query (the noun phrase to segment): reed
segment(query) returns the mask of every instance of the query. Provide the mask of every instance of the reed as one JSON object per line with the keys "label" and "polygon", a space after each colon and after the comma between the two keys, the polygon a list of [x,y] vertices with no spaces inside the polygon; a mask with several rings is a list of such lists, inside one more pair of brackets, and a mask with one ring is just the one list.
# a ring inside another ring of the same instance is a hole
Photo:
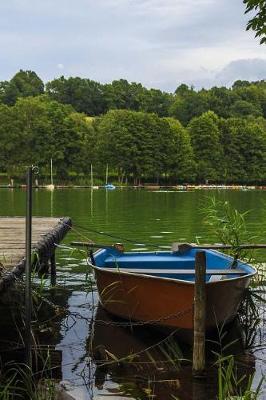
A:
{"label": "reed", "polygon": [[[250,211],[241,213],[232,207],[229,202],[217,200],[215,197],[208,198],[208,207],[203,207],[202,211],[205,217],[204,221],[211,229],[212,233],[218,241],[224,244],[230,244],[233,248],[228,252],[236,259],[240,257],[245,260],[256,265],[259,273],[254,277],[250,288],[246,290],[245,295],[239,309],[238,316],[242,330],[244,348],[249,349],[254,346],[262,320],[261,309],[265,308],[265,290],[263,286],[265,283],[265,265],[257,263],[254,257],[254,252],[250,250],[244,250],[239,247],[243,243],[253,243],[257,238],[253,236],[249,235],[246,222],[246,217]],[[225,348],[221,345],[224,334],[222,326],[218,330],[220,353],[215,353],[217,357],[216,365],[218,369],[218,400],[229,400],[233,399],[252,400],[258,399],[264,379],[264,376],[255,390],[251,388],[253,375],[247,376],[245,375],[239,376],[237,368],[237,364],[233,355],[224,355],[226,349],[235,343],[228,343]]]}
{"label": "reed", "polygon": [[217,396],[218,400],[235,400],[239,399],[244,400],[255,400],[259,398],[264,379],[264,377],[262,377],[256,389],[252,389],[252,385],[253,375],[243,375],[239,377],[238,374],[234,356],[230,355],[225,357],[219,357],[215,364],[218,366],[218,391]]}
{"label": "reed", "polygon": [[232,207],[228,201],[223,201],[219,200],[215,197],[207,197],[207,206],[202,207],[201,211],[204,216],[204,222],[210,229],[216,240],[225,245],[231,245],[233,249],[229,250],[229,254],[238,257],[240,256],[245,258],[251,252],[240,248],[239,246],[244,243],[252,243],[256,240],[256,236],[250,236],[248,233],[246,221],[246,217],[250,211],[242,212],[242,213]]}
{"label": "reed", "polygon": [[252,348],[255,342],[262,319],[262,313],[260,307],[261,303],[265,308],[265,297],[263,297],[263,291],[258,290],[250,288],[245,291],[245,296],[240,306],[238,313],[238,318],[242,329],[243,343],[245,349],[249,349]]}
{"label": "reed", "polygon": [[36,374],[31,367],[22,363],[18,364],[11,362],[5,365],[5,373],[2,374],[0,380],[0,400],[26,399],[33,400],[55,400],[56,388],[55,380],[48,377],[51,366],[51,361],[49,352],[47,352],[46,358],[43,363],[43,369]]}

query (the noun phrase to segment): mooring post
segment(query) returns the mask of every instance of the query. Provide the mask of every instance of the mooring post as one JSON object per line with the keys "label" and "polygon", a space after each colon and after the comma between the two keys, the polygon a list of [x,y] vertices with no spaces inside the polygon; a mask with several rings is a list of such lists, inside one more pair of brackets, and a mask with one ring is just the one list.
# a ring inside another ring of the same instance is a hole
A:
{"label": "mooring post", "polygon": [[194,302],[194,335],[193,358],[193,376],[196,378],[202,378],[206,375],[204,373],[205,367],[205,332],[206,326],[206,285],[205,281],[206,275],[206,255],[204,251],[200,251],[196,253],[195,262],[195,279]]}
{"label": "mooring post", "polygon": [[31,286],[31,253],[32,231],[32,174],[33,168],[29,166],[27,173],[27,181],[26,204],[26,255],[25,278],[25,340],[25,361],[27,365],[31,367],[31,317],[32,309]]}
{"label": "mooring post", "polygon": [[50,265],[51,281],[51,285],[54,286],[56,285],[56,263],[55,252],[55,248],[52,252],[51,256],[50,257]]}

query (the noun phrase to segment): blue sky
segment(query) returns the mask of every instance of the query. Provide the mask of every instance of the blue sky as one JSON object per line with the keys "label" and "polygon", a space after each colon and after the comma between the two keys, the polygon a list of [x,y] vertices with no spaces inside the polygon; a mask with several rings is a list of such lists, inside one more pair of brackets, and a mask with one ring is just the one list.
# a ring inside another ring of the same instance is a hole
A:
{"label": "blue sky", "polygon": [[81,76],[101,82],[109,82],[115,79],[125,78],[130,81],[140,82],[146,86],[172,91],[181,83],[193,84],[197,88],[218,85],[229,85],[236,79],[258,80],[266,78],[266,57],[265,46],[259,45],[259,40],[254,38],[254,33],[244,31],[249,16],[244,14],[245,8],[241,0],[13,0],[2,0],[0,6],[0,80],[10,79],[20,68],[34,70],[45,82],[60,76]]}

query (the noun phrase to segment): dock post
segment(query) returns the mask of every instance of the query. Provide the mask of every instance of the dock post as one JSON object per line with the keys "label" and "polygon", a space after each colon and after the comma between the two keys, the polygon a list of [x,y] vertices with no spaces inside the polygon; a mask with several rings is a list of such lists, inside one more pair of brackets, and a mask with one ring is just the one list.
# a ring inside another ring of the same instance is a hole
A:
{"label": "dock post", "polygon": [[27,181],[26,204],[26,255],[25,278],[25,339],[25,361],[28,366],[31,367],[31,319],[32,309],[31,286],[31,253],[32,231],[32,176],[33,168],[29,166],[27,173]]}
{"label": "dock post", "polygon": [[55,253],[55,249],[54,249],[51,255],[50,260],[50,265],[51,281],[51,285],[54,286],[56,285],[56,262]]}
{"label": "dock post", "polygon": [[205,341],[206,307],[206,285],[205,281],[206,273],[206,255],[204,251],[200,251],[196,253],[195,262],[195,279],[194,302],[194,334],[193,357],[193,376],[196,378],[204,378],[205,362]]}

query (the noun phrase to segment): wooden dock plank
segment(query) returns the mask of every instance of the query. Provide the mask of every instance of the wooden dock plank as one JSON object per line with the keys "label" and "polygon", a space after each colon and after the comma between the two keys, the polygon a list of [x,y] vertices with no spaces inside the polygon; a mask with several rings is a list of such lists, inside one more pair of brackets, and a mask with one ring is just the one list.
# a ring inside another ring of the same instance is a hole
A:
{"label": "wooden dock plank", "polygon": [[[3,289],[6,276],[10,282],[12,280],[10,275],[18,276],[23,273],[25,265],[25,240],[26,236],[25,217],[0,217],[0,291]],[[71,222],[70,218],[33,217],[32,222],[32,247],[33,253],[37,251],[39,258],[48,258],[55,250],[55,244],[60,242],[71,227]]]}

